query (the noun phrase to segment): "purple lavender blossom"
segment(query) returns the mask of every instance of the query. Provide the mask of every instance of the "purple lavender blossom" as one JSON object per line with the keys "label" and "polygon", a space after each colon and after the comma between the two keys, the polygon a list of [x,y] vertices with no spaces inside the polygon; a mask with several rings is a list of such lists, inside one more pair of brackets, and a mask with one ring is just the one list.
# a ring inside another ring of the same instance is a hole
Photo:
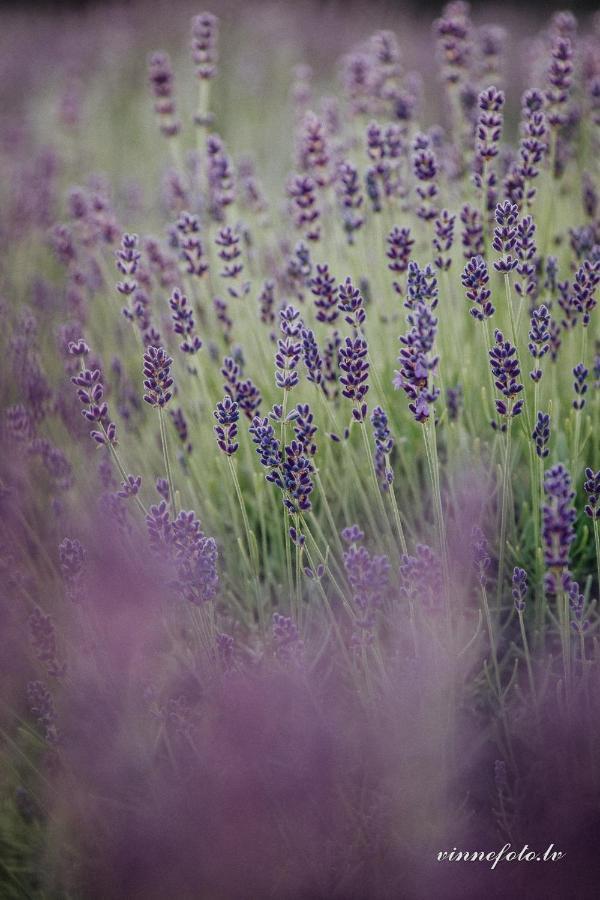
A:
{"label": "purple lavender blossom", "polygon": [[347,277],[344,283],[338,286],[338,308],[344,315],[345,322],[353,327],[356,332],[360,332],[365,321],[366,315],[364,308],[364,303],[362,295],[359,289],[355,288],[350,277]]}
{"label": "purple lavender blossom", "polygon": [[277,387],[284,390],[290,390],[299,383],[299,378],[297,367],[301,357],[302,349],[302,342],[300,338],[302,327],[299,311],[293,305],[289,305],[280,311],[280,326],[284,337],[278,340],[275,361],[276,370],[275,379]]}
{"label": "purple lavender blossom", "polygon": [[219,20],[208,11],[194,17],[192,21],[192,56],[198,79],[205,81],[215,77],[218,58],[218,40]]}
{"label": "purple lavender blossom", "polygon": [[489,209],[489,198],[494,196],[494,189],[496,182],[496,175],[490,168],[489,164],[498,156],[503,121],[504,93],[493,86],[491,86],[479,94],[479,116],[476,129],[476,148],[474,181],[476,186],[481,192],[485,201],[485,209]]}
{"label": "purple lavender blossom", "polygon": [[154,107],[161,133],[168,138],[175,137],[181,130],[181,123],[177,116],[174,94],[174,78],[170,59],[168,54],[164,52],[155,52],[149,57],[148,66],[148,76],[151,89],[155,99]]}
{"label": "purple lavender blossom", "polygon": [[180,335],[183,339],[179,346],[182,352],[188,354],[195,354],[202,348],[202,341],[195,332],[194,314],[187,297],[177,288],[175,288],[169,301],[174,325],[174,330],[176,334]]}
{"label": "purple lavender blossom", "polygon": [[321,385],[323,381],[323,362],[314,332],[310,329],[302,329],[302,354],[307,374],[307,380],[317,385]]}
{"label": "purple lavender blossom", "polygon": [[333,324],[337,320],[339,313],[337,298],[336,282],[334,277],[330,273],[327,264],[322,265],[317,265],[317,274],[311,279],[310,284],[311,290],[316,298],[315,305],[317,312],[316,316],[318,321],[328,324]]}
{"label": "purple lavender blossom", "polygon": [[446,388],[446,402],[448,413],[448,417],[451,422],[458,420],[463,401],[463,390],[461,385],[457,384],[456,386]]}
{"label": "purple lavender blossom", "polygon": [[507,274],[517,266],[519,261],[517,257],[513,256],[510,251],[514,249],[517,239],[517,230],[516,225],[518,217],[518,207],[508,201],[497,205],[495,212],[496,225],[492,245],[493,249],[502,256],[494,262],[494,267],[499,273]]}
{"label": "purple lavender blossom", "polygon": [[534,441],[536,453],[539,458],[543,459],[547,457],[549,453],[547,445],[550,437],[550,415],[538,410],[535,426],[532,435],[532,440]]}
{"label": "purple lavender blossom", "polygon": [[518,259],[516,270],[519,277],[515,282],[515,288],[520,297],[527,297],[534,293],[536,286],[536,279],[535,266],[533,262],[536,252],[534,237],[536,228],[531,216],[527,215],[520,220],[517,225],[517,234],[515,246]]}
{"label": "purple lavender blossom", "polygon": [[229,456],[233,455],[238,450],[239,444],[236,440],[237,434],[237,423],[239,420],[239,408],[237,403],[227,395],[221,402],[217,403],[216,409],[213,414],[218,424],[214,426],[214,431],[217,438],[217,443],[222,452]]}
{"label": "purple lavender blossom", "polygon": [[461,233],[461,240],[463,248],[463,254],[466,259],[470,259],[474,256],[483,256],[484,252],[484,248],[483,227],[481,217],[481,212],[467,203],[462,207],[460,215],[460,220],[463,225],[463,229]]}
{"label": "purple lavender blossom", "polygon": [[373,437],[375,445],[375,455],[374,460],[376,473],[381,490],[384,492],[388,491],[393,481],[394,476],[393,471],[388,463],[389,457],[392,452],[394,445],[394,441],[389,427],[387,415],[380,406],[376,406],[371,413],[371,423],[373,430]]}
{"label": "purple lavender blossom", "polygon": [[142,476],[135,476],[130,474],[125,481],[121,482],[120,490],[117,492],[117,496],[123,499],[128,499],[137,495],[140,489],[142,480]]}
{"label": "purple lavender blossom", "polygon": [[165,406],[173,396],[170,389],[174,383],[170,373],[173,361],[162,347],[152,347],[147,348],[144,357],[143,373],[145,377],[144,384],[144,401],[152,406],[161,408]]}
{"label": "purple lavender blossom", "polygon": [[431,380],[437,369],[438,357],[431,357],[437,331],[437,318],[433,316],[431,309],[426,303],[419,301],[408,315],[408,321],[411,327],[408,333],[400,338],[402,345],[398,359],[401,368],[395,372],[394,387],[403,389],[410,401],[409,408],[418,423],[424,423],[430,416],[430,406],[439,396],[439,388],[433,387]]}
{"label": "purple lavender blossom", "polygon": [[185,265],[185,273],[201,278],[208,270],[208,264],[205,260],[204,248],[200,236],[200,224],[199,217],[183,210],[175,225],[177,233],[177,244],[180,250],[181,258]]}
{"label": "purple lavender blossom", "polygon": [[544,474],[544,490],[547,497],[542,509],[542,531],[544,562],[547,568],[546,587],[549,593],[557,594],[564,572],[568,569],[570,548],[575,538],[574,524],[576,519],[576,512],[573,506],[575,494],[571,486],[571,477],[563,464],[557,464]]}
{"label": "purple lavender blossom", "polygon": [[585,259],[575,274],[572,289],[572,303],[576,311],[582,315],[582,321],[585,328],[589,325],[592,311],[595,307],[597,302],[595,295],[596,288],[600,282],[600,256],[596,255],[596,259]]}
{"label": "purple lavender blossom", "polygon": [[480,321],[484,321],[495,313],[495,308],[490,301],[491,293],[489,286],[489,275],[486,263],[482,256],[477,256],[470,259],[464,269],[461,277],[462,283],[466,290],[466,296],[468,301],[473,304],[469,311],[474,318]]}
{"label": "purple lavender blossom", "polygon": [[418,134],[415,138],[413,146],[413,156],[412,160],[413,170],[417,183],[415,190],[420,201],[416,211],[417,216],[427,222],[435,218],[438,213],[436,202],[438,191],[436,180],[438,172],[438,166],[436,156],[431,147],[430,139],[425,134]]}
{"label": "purple lavender blossom", "polygon": [[109,417],[108,404],[103,400],[104,388],[102,381],[102,375],[99,369],[89,369],[83,368],[79,374],[71,378],[71,382],[77,387],[77,395],[84,408],[82,414],[88,423],[99,423],[101,430],[96,429],[90,430],[90,437],[97,443],[103,445],[116,443],[116,427]]}
{"label": "purple lavender blossom", "polygon": [[342,395],[352,401],[354,406],[352,411],[353,419],[359,423],[364,421],[367,413],[367,405],[364,399],[369,389],[368,381],[369,369],[367,341],[362,337],[358,335],[354,338],[347,337],[339,350],[339,366],[342,373],[339,380],[342,386]]}
{"label": "purple lavender blossom", "polygon": [[588,390],[588,386],[586,382],[589,372],[587,368],[582,363],[578,363],[573,369],[574,383],[573,382],[574,391],[576,396],[572,403],[573,407],[576,411],[582,410],[585,405],[585,396]]}
{"label": "purple lavender blossom", "polygon": [[519,613],[524,611],[528,588],[528,581],[527,572],[523,569],[519,567],[515,567],[513,571],[512,582],[512,595],[515,608]]}
{"label": "purple lavender blossom", "polygon": [[553,128],[558,128],[566,123],[566,106],[568,102],[571,88],[571,82],[573,71],[573,47],[569,38],[557,36],[554,40],[552,47],[552,57],[547,76],[548,80],[548,86],[545,91],[546,112],[549,124]]}
{"label": "purple lavender blossom", "polygon": [[528,349],[535,361],[535,367],[530,376],[534,382],[538,382],[542,376],[542,370],[539,366],[539,362],[548,352],[550,348],[550,330],[549,332],[550,318],[546,305],[542,305],[532,310],[529,337]]}
{"label": "purple lavender blossom", "polygon": [[319,241],[321,236],[320,211],[317,202],[315,181],[309,176],[296,175],[288,183],[288,195],[291,201],[293,216],[296,227],[301,231],[306,240],[313,242]]}
{"label": "purple lavender blossom", "polygon": [[454,235],[455,215],[451,214],[444,208],[434,222],[435,236],[433,240],[433,247],[437,255],[434,260],[436,267],[442,271],[446,271],[450,268],[452,259],[450,253],[454,240]]}
{"label": "purple lavender blossom", "polygon": [[587,498],[587,503],[584,510],[586,515],[593,520],[600,520],[600,471],[594,472],[592,468],[588,467],[585,470],[584,492]]}
{"label": "purple lavender blossom", "polygon": [[[411,235],[410,228],[401,228],[394,226],[387,238],[388,250],[387,248],[386,255],[389,260],[388,267],[394,274],[401,274],[407,271],[409,264],[411,253],[415,242]],[[402,296],[403,290],[402,286],[398,281],[394,281],[393,286],[396,292]]]}
{"label": "purple lavender blossom", "polygon": [[361,187],[358,171],[352,163],[347,160],[339,164],[336,174],[336,193],[342,212],[343,224],[349,245],[354,244],[354,234],[364,225],[364,217],[362,213],[364,198]]}
{"label": "purple lavender blossom", "polygon": [[[523,385],[519,383],[520,369],[515,347],[508,341],[500,331],[495,330],[495,346],[489,350],[490,364],[496,388],[500,391],[505,399],[497,399],[495,403],[498,414],[506,420],[521,414],[524,402],[522,399],[516,399],[523,390]],[[501,427],[505,430],[506,422]]]}

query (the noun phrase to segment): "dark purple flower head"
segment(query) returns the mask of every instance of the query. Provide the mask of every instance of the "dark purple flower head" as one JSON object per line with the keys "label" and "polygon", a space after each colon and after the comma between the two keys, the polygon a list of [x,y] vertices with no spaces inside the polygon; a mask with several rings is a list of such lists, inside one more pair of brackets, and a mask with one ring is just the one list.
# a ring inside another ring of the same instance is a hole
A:
{"label": "dark purple flower head", "polygon": [[522,612],[525,608],[525,602],[527,597],[528,587],[528,581],[527,572],[523,569],[519,567],[515,567],[513,571],[512,582],[512,594],[515,608],[518,612]]}
{"label": "dark purple flower head", "polygon": [[454,235],[455,215],[451,215],[445,208],[435,220],[434,224],[435,234],[433,241],[433,247],[437,255],[434,261],[437,268],[443,271],[447,271],[450,267],[451,263],[451,256],[449,255],[454,241]]}
{"label": "dark purple flower head", "polygon": [[320,212],[317,202],[316,185],[313,179],[307,175],[296,175],[288,182],[288,195],[291,201],[293,215],[296,228],[300,230],[308,241],[318,241],[321,235]]}
{"label": "dark purple flower head", "polygon": [[214,539],[206,536],[203,532],[199,521],[193,511],[181,511],[172,523],[171,542],[176,570],[176,583],[184,599],[196,605],[201,605],[214,599],[218,590],[219,580],[217,569],[218,550]]}
{"label": "dark purple flower head", "polygon": [[536,227],[531,216],[527,215],[520,220],[517,225],[517,234],[515,246],[518,259],[516,270],[520,278],[516,280],[515,287],[518,294],[523,297],[529,296],[534,293],[537,284],[536,271],[534,261],[536,250],[534,238]]}
{"label": "dark purple flower head", "polygon": [[551,345],[550,316],[546,306],[542,304],[541,306],[532,310],[530,327],[528,348],[535,361],[535,368],[530,373],[531,380],[538,383],[542,376],[542,370],[539,365],[539,360],[547,354]]}
{"label": "dark purple flower head", "polygon": [[495,174],[491,171],[486,171],[486,167],[498,154],[503,121],[504,93],[493,86],[491,86],[479,94],[479,116],[476,129],[476,144],[475,183],[478,188],[485,192],[486,198],[488,190],[495,185]]}
{"label": "dark purple flower head", "polygon": [[263,419],[257,415],[253,420],[252,424],[249,430],[251,437],[256,446],[256,451],[259,457],[261,463],[265,468],[272,469],[279,466],[281,461],[280,441],[276,438],[273,426],[266,415]]}
{"label": "dark purple flower head", "polygon": [[116,443],[116,426],[110,421],[107,402],[103,400],[104,394],[104,387],[102,381],[102,375],[100,369],[82,369],[78,375],[71,377],[71,381],[77,388],[77,395],[84,408],[81,412],[88,423],[100,425],[100,430],[94,429],[89,433],[93,440],[102,445],[110,443]]}
{"label": "dark purple flower head", "polygon": [[523,390],[523,385],[519,383],[520,369],[516,349],[504,336],[501,331],[495,330],[495,345],[489,350],[490,364],[496,388],[501,392],[505,400],[500,399],[496,400],[496,408],[499,415],[504,418],[512,418],[522,412],[523,400],[515,400]]}
{"label": "dark purple flower head", "polygon": [[176,432],[185,454],[190,454],[192,450],[192,446],[188,439],[188,427],[186,418],[182,409],[178,408],[169,412],[174,425]]}
{"label": "dark purple flower head", "polygon": [[346,160],[339,164],[336,173],[336,192],[342,213],[344,230],[350,245],[354,244],[354,233],[361,228],[364,222],[362,211],[364,203],[364,197],[357,168],[350,161]]}
{"label": "dark purple flower head", "polygon": [[591,313],[595,307],[597,302],[595,294],[597,286],[600,282],[600,255],[596,251],[595,258],[585,259],[575,274],[572,289],[572,303],[577,312],[582,314],[583,325],[588,327],[591,317]]}
{"label": "dark purple flower head", "polygon": [[444,9],[442,17],[434,21],[434,30],[437,37],[438,47],[438,54],[442,68],[442,74],[446,82],[451,85],[459,85],[469,78],[470,63],[473,52],[472,28],[469,16],[469,7],[467,3],[453,3],[447,5]]}
{"label": "dark purple flower head", "polygon": [[463,390],[461,385],[457,384],[456,386],[446,388],[446,399],[449,421],[457,421],[458,419],[463,402]]}
{"label": "dark purple flower head", "polygon": [[222,452],[229,456],[233,455],[237,450],[239,446],[238,442],[235,440],[237,436],[237,423],[239,420],[239,408],[237,403],[227,395],[222,401],[218,403],[213,414],[218,424],[214,426],[214,431],[217,438],[218,445]]}
{"label": "dark purple flower head", "polygon": [[121,487],[116,495],[122,499],[127,499],[137,495],[140,489],[142,480],[141,476],[128,475],[126,481],[121,482]]}
{"label": "dark purple flower head", "polygon": [[433,316],[431,309],[426,303],[419,301],[408,316],[408,321],[411,327],[408,333],[400,338],[402,345],[398,359],[401,368],[395,372],[394,387],[403,389],[409,399],[409,408],[418,423],[424,423],[430,416],[430,406],[439,396],[439,389],[433,386],[432,379],[437,367],[439,357],[431,356],[437,331],[437,318]]}
{"label": "dark purple flower head", "polygon": [[415,189],[419,200],[419,204],[416,210],[417,216],[427,222],[434,219],[438,213],[436,202],[438,191],[436,180],[438,172],[438,166],[436,156],[430,145],[430,140],[425,134],[418,134],[414,140],[412,164],[415,177],[417,181]]}
{"label": "dark purple flower head", "polygon": [[198,216],[183,210],[175,224],[177,245],[180,251],[181,258],[184,263],[187,274],[202,277],[208,269],[208,264],[205,260],[204,249],[200,236],[200,225]]}
{"label": "dark purple flower head", "polygon": [[174,331],[183,338],[180,348],[182,352],[189,354],[193,354],[199,351],[202,346],[202,341],[195,333],[194,313],[187,297],[182,293],[180,289],[175,288],[169,301],[174,325]]}
{"label": "dark purple flower head", "polygon": [[427,304],[432,311],[436,308],[438,301],[438,286],[437,277],[432,267],[428,263],[422,270],[416,261],[412,261],[408,263],[407,286],[407,295],[403,306],[410,310],[414,310],[417,304],[421,302]]}
{"label": "dark purple flower head", "polygon": [[276,370],[275,379],[277,387],[286,390],[290,390],[298,384],[299,380],[297,368],[302,352],[302,342],[301,337],[302,323],[299,310],[290,304],[283,308],[280,312],[280,326],[284,337],[278,340],[275,361]]}
{"label": "dark purple flower head", "polygon": [[339,366],[342,373],[339,380],[342,386],[342,395],[354,402],[353,417],[358,422],[364,421],[367,411],[367,405],[364,399],[369,389],[368,381],[369,369],[367,341],[362,337],[358,335],[354,338],[347,337],[339,350]]}
{"label": "dark purple flower head", "polygon": [[345,527],[341,532],[342,539],[348,544],[355,544],[361,542],[364,538],[364,534],[356,523],[354,525]]}
{"label": "dark purple flower head", "polygon": [[589,372],[587,368],[582,363],[578,363],[573,369],[574,383],[573,387],[576,395],[572,405],[575,410],[580,411],[585,405],[585,396],[588,389],[587,380]]}
{"label": "dark purple flower head", "polygon": [[124,233],[122,237],[120,249],[116,252],[117,266],[121,274],[126,277],[116,285],[118,290],[124,297],[130,297],[135,291],[137,287],[136,275],[141,255],[138,248],[139,239],[137,235]]}
{"label": "dark purple flower head", "polygon": [[321,385],[323,380],[323,362],[314,332],[310,329],[302,329],[302,354],[307,373],[307,380],[317,385]]}
{"label": "dark purple flower head", "polygon": [[387,415],[380,406],[376,406],[371,413],[371,423],[373,430],[373,435],[375,446],[375,468],[379,484],[382,491],[388,491],[390,485],[393,481],[393,471],[388,463],[388,459],[394,447],[394,441],[389,427]]}
{"label": "dark purple flower head", "polygon": [[338,306],[341,312],[345,314],[345,321],[359,332],[364,323],[366,316],[364,308],[363,298],[359,289],[355,288],[350,277],[347,277],[344,283],[338,286]]}
{"label": "dark purple flower head", "polygon": [[517,236],[517,230],[516,226],[518,215],[518,207],[509,201],[497,205],[495,212],[496,225],[492,244],[493,248],[497,253],[502,254],[500,259],[494,262],[494,268],[499,272],[506,274],[513,270],[518,264],[518,258],[510,253],[515,247]]}
{"label": "dark purple flower head", "polygon": [[585,470],[585,479],[583,487],[587,497],[587,503],[585,507],[585,514],[590,518],[594,520],[600,520],[600,471],[594,472],[592,468],[588,467]]}
{"label": "dark purple flower head", "polygon": [[475,256],[483,256],[484,250],[483,229],[480,211],[469,204],[465,204],[461,209],[460,218],[463,228],[461,235],[464,256],[467,260]]}
{"label": "dark purple flower head", "polygon": [[80,339],[75,341],[70,341],[68,345],[68,352],[71,356],[76,357],[83,357],[89,354],[90,350],[88,346],[83,339]]}
{"label": "dark purple flower head", "polygon": [[337,298],[336,282],[334,277],[330,273],[328,266],[326,265],[317,265],[317,275],[311,279],[310,284],[311,290],[316,298],[315,302],[317,320],[328,324],[332,324],[337,320],[339,313]]}
{"label": "dark purple flower head", "polygon": [[571,41],[568,37],[556,36],[552,46],[552,57],[548,72],[548,86],[545,92],[545,96],[547,115],[550,126],[554,128],[564,125],[566,121],[566,106],[569,100],[573,70],[573,49]]}
{"label": "dark purple flower head", "polygon": [[156,52],[151,55],[148,62],[148,76],[151,89],[155,99],[154,107],[161,133],[166,137],[174,137],[181,131],[181,123],[177,117],[174,93],[174,78],[170,59],[168,54],[164,52]]}
{"label": "dark purple flower head", "polygon": [[308,110],[300,121],[297,137],[297,160],[298,168],[304,173],[310,174],[319,188],[323,188],[329,184],[331,178],[329,170],[330,158],[331,158],[329,144],[323,121],[313,112]]}
{"label": "dark purple flower head", "polygon": [[144,400],[150,405],[161,408],[165,406],[173,396],[170,389],[173,385],[173,380],[170,373],[173,360],[167,354],[163,348],[150,346],[144,354],[143,364],[144,384]]}
{"label": "dark purple flower head", "polygon": [[218,59],[218,40],[219,20],[209,12],[205,12],[192,18],[192,55],[197,77],[201,80],[211,79],[215,76]]}
{"label": "dark purple flower head", "polygon": [[536,423],[532,435],[532,439],[535,445],[536,454],[543,459],[547,457],[549,453],[547,445],[550,437],[550,415],[538,410]]}
{"label": "dark purple flower head", "polygon": [[558,464],[546,471],[544,478],[544,488],[546,499],[542,511],[542,529],[544,561],[548,570],[547,587],[554,594],[559,585],[557,579],[568,568],[570,547],[575,537],[574,525],[576,517],[576,512],[573,506],[575,495],[571,485],[571,477],[563,464]]}
{"label": "dark purple flower head", "polygon": [[235,175],[232,162],[220,137],[215,134],[210,134],[206,139],[207,169],[209,196],[209,208],[212,218],[220,223],[224,220],[226,208],[234,202],[236,195]]}
{"label": "dark purple flower head", "polygon": [[477,256],[470,259],[464,269],[461,277],[462,283],[466,290],[466,297],[473,305],[469,311],[474,318],[482,322],[494,314],[495,308],[490,301],[491,293],[489,286],[489,275],[486,263],[482,256]]}
{"label": "dark purple flower head", "polygon": [[[411,254],[415,242],[411,235],[409,228],[400,228],[395,225],[387,238],[388,250],[387,248],[386,255],[389,261],[388,268],[396,274],[404,273],[408,268]],[[398,282],[394,282],[394,288],[401,296],[403,292],[402,286]]]}
{"label": "dark purple flower head", "polygon": [[214,242],[219,248],[218,255],[224,264],[220,273],[221,277],[228,279],[232,282],[228,288],[229,294],[236,298],[248,292],[247,284],[238,289],[237,283],[244,267],[241,257],[240,238],[239,232],[229,226],[225,226],[219,230]]}
{"label": "dark purple flower head", "polygon": [[314,439],[317,431],[317,427],[314,423],[314,417],[308,404],[298,404],[295,409],[291,411],[286,420],[293,422],[294,435],[299,444],[302,446],[304,453],[311,457],[315,455],[317,451],[317,447]]}

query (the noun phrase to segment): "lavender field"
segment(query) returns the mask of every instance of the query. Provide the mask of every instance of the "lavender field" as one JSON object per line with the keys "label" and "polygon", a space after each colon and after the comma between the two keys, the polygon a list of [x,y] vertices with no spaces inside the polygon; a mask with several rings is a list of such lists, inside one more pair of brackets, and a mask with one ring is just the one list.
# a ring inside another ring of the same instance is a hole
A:
{"label": "lavender field", "polygon": [[598,897],[600,870],[600,312],[600,15],[535,14],[453,1],[425,21],[400,7],[216,2],[209,13],[187,3],[141,3],[68,12],[0,11],[0,342],[0,898],[40,900],[395,900]]}

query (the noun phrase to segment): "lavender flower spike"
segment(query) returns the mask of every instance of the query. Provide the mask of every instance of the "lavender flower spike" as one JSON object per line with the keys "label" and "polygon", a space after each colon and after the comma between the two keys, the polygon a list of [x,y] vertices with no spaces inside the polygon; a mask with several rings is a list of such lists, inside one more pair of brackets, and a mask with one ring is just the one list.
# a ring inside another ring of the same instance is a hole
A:
{"label": "lavender flower spike", "polygon": [[143,364],[144,382],[144,400],[152,406],[161,408],[165,406],[173,396],[170,389],[174,383],[170,373],[173,360],[169,357],[163,348],[150,346],[144,354]]}
{"label": "lavender flower spike", "polygon": [[216,409],[213,414],[218,424],[214,426],[214,430],[219,448],[228,456],[232,455],[238,450],[239,444],[235,439],[237,435],[237,423],[239,419],[239,411],[238,404],[227,395],[222,401],[218,403]]}

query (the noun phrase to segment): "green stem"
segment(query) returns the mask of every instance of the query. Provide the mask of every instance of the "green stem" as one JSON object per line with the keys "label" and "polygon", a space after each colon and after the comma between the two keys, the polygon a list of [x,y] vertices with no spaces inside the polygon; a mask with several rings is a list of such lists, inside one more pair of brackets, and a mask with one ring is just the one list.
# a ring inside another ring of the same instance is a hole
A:
{"label": "green stem", "polygon": [[158,406],[161,441],[163,456],[169,489],[170,502],[172,514],[172,518],[175,519],[177,515],[177,505],[168,450],[166,431],[164,419],[164,410],[162,406]]}

